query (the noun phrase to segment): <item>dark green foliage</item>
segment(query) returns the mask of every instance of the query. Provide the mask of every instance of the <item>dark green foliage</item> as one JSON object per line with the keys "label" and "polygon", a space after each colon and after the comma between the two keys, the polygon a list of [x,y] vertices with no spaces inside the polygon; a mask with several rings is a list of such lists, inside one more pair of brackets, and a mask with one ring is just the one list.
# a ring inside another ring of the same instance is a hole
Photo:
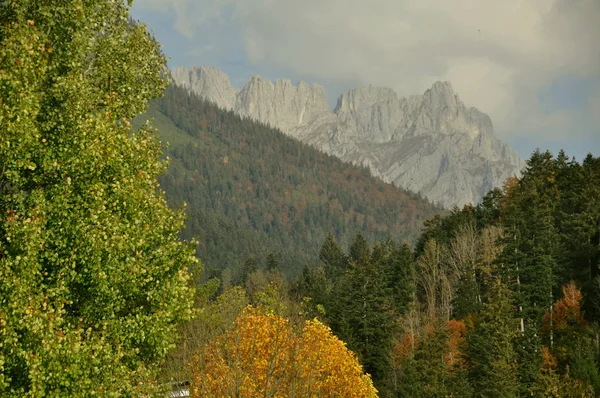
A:
{"label": "dark green foliage", "polygon": [[453,302],[453,317],[457,319],[462,319],[471,314],[476,314],[480,310],[481,304],[478,300],[480,294],[480,290],[476,280],[472,275],[467,275],[459,281],[456,291],[456,296]]}
{"label": "dark green foliage", "polygon": [[241,285],[245,285],[250,275],[259,269],[259,266],[255,256],[252,255],[247,258],[242,267],[240,276],[238,280]]}
{"label": "dark green foliage", "polygon": [[415,299],[416,292],[414,259],[412,251],[408,245],[404,244],[399,248],[394,248],[390,254],[386,266],[386,275],[388,287],[390,290],[397,313],[401,314],[406,311],[409,303]]}
{"label": "dark green foliage", "polygon": [[427,240],[434,239],[440,244],[446,245],[454,238],[457,231],[460,226],[474,222],[475,215],[473,206],[465,205],[462,210],[456,207],[446,216],[439,214],[431,218],[426,220],[424,224],[425,228],[423,232],[417,241],[415,247],[415,253],[417,256],[422,254],[424,250]]}
{"label": "dark green foliage", "polygon": [[470,369],[469,377],[477,397],[517,397],[517,358],[513,348],[518,329],[513,306],[510,301],[510,291],[498,278],[492,285],[479,314],[479,318],[474,329],[468,336],[467,356]]}
{"label": "dark green foliage", "polygon": [[475,209],[475,216],[478,229],[482,229],[489,225],[495,225],[499,223],[500,215],[500,204],[505,195],[500,188],[494,188],[483,197],[482,201]]}
{"label": "dark green foliage", "polygon": [[527,327],[523,333],[519,333],[515,340],[514,348],[517,358],[518,392],[521,396],[526,395],[529,390],[536,380],[543,359],[541,353],[542,345],[537,330],[532,327]]}
{"label": "dark green foliage", "polygon": [[596,391],[600,391],[600,377],[598,364],[598,360],[596,352],[597,348],[595,342],[588,336],[582,336],[577,341],[573,341],[571,346],[569,347],[570,361],[567,362],[568,369],[572,378],[583,381],[587,385],[591,386]]}
{"label": "dark green foliage", "polygon": [[323,318],[330,318],[329,309],[330,300],[332,300],[331,293],[333,287],[331,282],[327,277],[323,267],[312,269],[305,265],[300,276],[296,282],[294,290],[299,299],[304,301],[309,316]]}
{"label": "dark green foliage", "polygon": [[443,324],[436,324],[420,343],[413,357],[408,359],[403,365],[402,373],[399,378],[396,390],[396,395],[401,398],[424,397],[436,398],[453,396],[466,398],[471,396],[472,390],[463,372],[459,369],[451,367],[445,360],[450,351],[448,343],[448,330]]}
{"label": "dark green foliage", "polygon": [[333,234],[329,233],[326,240],[323,244],[319,253],[319,259],[324,264],[327,277],[331,279],[337,279],[343,273],[346,263],[346,257],[344,253],[337,243]]}
{"label": "dark green foliage", "polygon": [[349,249],[349,255],[350,261],[344,274],[336,281],[326,308],[332,329],[358,356],[367,373],[371,374],[375,385],[385,397],[390,388],[389,383],[391,369],[392,333],[395,315],[394,306],[385,272],[389,255],[383,245],[377,244],[372,252],[369,244],[359,233]]}
{"label": "dark green foliage", "polygon": [[556,219],[561,239],[559,260],[564,264],[563,280],[573,279],[579,282],[584,296],[591,298],[584,301],[584,309],[589,319],[597,319],[598,311],[594,303],[598,294],[597,285],[594,280],[599,276],[600,242],[600,158],[586,157],[582,164],[572,161],[561,152],[557,161],[557,184],[561,193]]}
{"label": "dark green foliage", "polygon": [[361,233],[358,233],[355,238],[349,249],[349,260],[358,263],[364,264],[368,263],[371,255],[371,250],[368,243]]}
{"label": "dark green foliage", "polygon": [[266,267],[267,271],[272,272],[279,272],[280,269],[278,260],[274,253],[270,253],[267,257]]}

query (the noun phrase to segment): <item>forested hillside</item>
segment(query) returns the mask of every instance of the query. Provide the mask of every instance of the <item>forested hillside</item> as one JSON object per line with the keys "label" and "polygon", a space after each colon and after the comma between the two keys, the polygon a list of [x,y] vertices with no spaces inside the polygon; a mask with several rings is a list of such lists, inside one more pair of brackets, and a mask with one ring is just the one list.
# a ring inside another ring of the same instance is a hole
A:
{"label": "forested hillside", "polygon": [[[590,155],[579,164],[561,152],[557,157],[536,151],[527,162],[527,167],[521,179],[509,179],[503,188],[490,191],[479,205],[455,209],[447,215],[430,217],[414,248],[388,239],[373,242],[358,233],[349,244],[339,244],[333,235],[327,236],[320,247],[318,265],[303,268],[300,277],[286,284],[275,265],[251,270],[238,288],[227,289],[215,300],[211,300],[220,281],[214,279],[202,288],[203,294],[198,301],[203,315],[183,331],[184,341],[172,354],[172,363],[181,364],[194,351],[210,361],[203,347],[230,326],[248,303],[272,311],[296,322],[317,317],[356,354],[366,373],[370,375],[381,397],[595,397],[600,390],[599,342],[600,324],[600,159]],[[234,380],[234,371],[225,369],[212,370],[201,365],[187,369],[201,379],[214,373],[223,374],[226,380]],[[184,375],[187,370],[173,369],[170,374]]]}
{"label": "forested hillside", "polygon": [[239,280],[241,266],[245,263],[265,264],[268,255],[272,253],[288,276],[296,275],[304,264],[314,265],[317,261],[319,246],[331,231],[341,243],[348,243],[359,231],[369,240],[379,240],[389,236],[398,241],[415,242],[424,220],[441,210],[420,197],[372,177],[367,169],[353,166],[318,151],[271,128],[222,110],[181,88],[170,86],[162,98],[153,102],[148,113],[135,121],[153,118],[162,141],[170,143],[165,153],[173,159],[171,165],[160,181],[170,203],[175,207],[186,201],[188,216],[184,238],[198,236],[200,243],[198,254],[211,274],[230,267],[233,281]]}
{"label": "forested hillside", "polygon": [[302,296],[311,297],[315,312],[320,304],[323,315],[334,331],[359,357],[382,396],[415,397],[525,397],[593,397],[600,392],[598,335],[600,328],[600,160],[590,155],[580,164],[571,160],[562,151],[556,159],[549,153],[534,152],[522,179],[509,179],[503,189],[489,191],[482,204],[454,210],[449,216],[430,219],[413,253],[408,246],[398,247],[388,241],[370,245],[359,235],[345,254],[331,237],[322,247],[320,268],[306,271],[297,284]]}

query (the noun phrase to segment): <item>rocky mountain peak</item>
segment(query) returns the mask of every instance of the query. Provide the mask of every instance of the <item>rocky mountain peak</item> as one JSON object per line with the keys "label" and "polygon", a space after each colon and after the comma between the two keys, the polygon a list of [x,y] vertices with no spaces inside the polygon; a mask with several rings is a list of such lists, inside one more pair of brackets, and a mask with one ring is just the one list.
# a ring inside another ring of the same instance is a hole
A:
{"label": "rocky mountain peak", "polygon": [[447,207],[478,202],[491,188],[499,186],[510,176],[519,175],[525,164],[514,150],[494,137],[491,119],[484,113],[463,104],[449,82],[436,82],[422,94],[401,98],[390,88],[368,85],[360,86],[341,95],[333,112],[328,109],[325,89],[318,85],[308,86],[304,81],[292,86],[291,80],[283,79],[273,82],[256,75],[237,93],[232,89],[226,76],[215,68],[194,68],[173,70],[174,80],[226,108],[231,103],[234,111],[280,129],[285,133],[349,162],[368,166],[373,174],[384,180],[422,194]]}
{"label": "rocky mountain peak", "polygon": [[219,107],[232,110],[235,104],[236,92],[232,87],[228,76],[217,67],[193,67],[189,69],[181,67],[179,67],[171,71],[171,75],[175,84],[185,87],[196,94],[217,104]]}
{"label": "rocky mountain peak", "polygon": [[392,89],[385,87],[381,87],[370,85],[362,85],[347,92],[340,95],[334,113],[345,112],[343,111],[354,112],[362,107],[369,107],[381,102],[394,101],[398,101],[398,96]]}
{"label": "rocky mountain peak", "polygon": [[306,83],[301,81],[294,87],[289,79],[280,79],[273,83],[255,74],[237,95],[235,109],[240,114],[251,117],[279,128],[287,132],[314,118],[319,114],[329,112],[325,91],[323,87],[315,84],[310,88]]}
{"label": "rocky mountain peak", "polygon": [[433,84],[431,88],[426,90],[423,96],[424,103],[430,108],[435,111],[445,108],[454,110],[463,105],[458,96],[454,91],[450,82],[442,82],[438,81]]}

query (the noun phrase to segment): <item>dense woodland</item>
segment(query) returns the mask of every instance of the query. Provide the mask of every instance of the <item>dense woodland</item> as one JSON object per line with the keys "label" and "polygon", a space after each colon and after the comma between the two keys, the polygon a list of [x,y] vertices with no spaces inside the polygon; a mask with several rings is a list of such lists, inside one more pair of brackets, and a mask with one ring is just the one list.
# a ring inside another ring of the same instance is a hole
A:
{"label": "dense woodland", "polygon": [[[204,314],[184,330],[184,341],[201,353],[203,344],[220,331],[206,331],[206,325],[218,320],[223,331],[248,302],[292,319],[317,317],[354,351],[382,397],[515,397],[519,396],[552,397],[593,397],[600,389],[598,335],[600,328],[600,159],[590,155],[581,163],[570,160],[562,151],[556,159],[549,153],[535,152],[527,162],[528,166],[522,178],[508,180],[503,188],[490,191],[481,204],[453,210],[449,215],[429,218],[415,246],[399,245],[389,238],[371,243],[359,233],[345,250],[330,233],[321,246],[318,262],[305,267],[296,281],[288,282],[282,277],[277,263],[249,271],[243,288],[228,289],[214,301],[218,279],[214,279],[202,289],[204,296],[198,303]],[[172,353],[172,359],[182,363],[185,356],[180,347]]]}
{"label": "dense woodland", "polygon": [[318,257],[318,249],[330,231],[343,244],[350,243],[358,231],[371,241],[381,240],[388,236],[400,242],[415,243],[424,220],[442,210],[419,196],[372,177],[368,169],[347,164],[283,134],[279,131],[220,109],[184,89],[171,85],[161,98],[152,103],[149,113],[136,120],[135,125],[152,116],[162,140],[170,145],[164,151],[171,159],[171,165],[159,181],[173,207],[187,202],[187,226],[183,238],[199,237],[198,255],[211,275],[219,274],[227,268],[226,278],[239,283],[240,271],[246,261],[264,264],[272,253],[279,259],[287,276],[296,276],[304,264],[314,264]]}
{"label": "dense woodland", "polygon": [[172,157],[172,165],[160,182],[172,204],[188,202],[187,236],[200,234],[198,256],[209,264],[196,304],[204,315],[183,328],[183,342],[172,354],[164,377],[190,378],[192,370],[181,365],[234,324],[237,315],[249,304],[270,310],[300,325],[303,319],[319,318],[356,354],[382,396],[412,397],[417,396],[593,396],[600,388],[598,337],[600,310],[599,246],[600,242],[600,160],[590,155],[580,163],[561,153],[555,158],[548,152],[533,152],[522,179],[509,179],[504,186],[488,192],[481,204],[443,213],[421,199],[370,177],[365,169],[347,165],[267,127],[219,109],[180,88],[172,87],[150,108],[164,140],[171,142],[166,154]]}

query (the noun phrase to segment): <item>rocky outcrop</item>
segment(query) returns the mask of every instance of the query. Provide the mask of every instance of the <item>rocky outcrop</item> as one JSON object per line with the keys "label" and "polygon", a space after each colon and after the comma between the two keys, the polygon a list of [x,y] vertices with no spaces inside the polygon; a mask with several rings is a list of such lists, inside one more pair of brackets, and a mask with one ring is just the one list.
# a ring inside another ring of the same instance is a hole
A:
{"label": "rocky outcrop", "polygon": [[333,112],[329,111],[324,88],[318,85],[309,86],[302,82],[294,87],[289,80],[278,80],[274,84],[255,75],[237,94],[232,88],[227,77],[215,68],[193,68],[189,70],[178,69],[172,74],[175,82],[224,107],[271,125],[296,138],[347,161],[368,166],[373,174],[386,181],[422,194],[447,207],[479,202],[484,194],[494,187],[500,186],[510,176],[519,175],[525,164],[514,150],[494,136],[492,123],[489,117],[475,108],[467,108],[453,90],[450,82],[437,82],[422,95],[400,98],[390,87],[362,86],[341,95]]}
{"label": "rocky outcrop", "polygon": [[320,114],[329,112],[324,87],[315,84],[311,87],[301,81],[297,86],[293,86],[290,80],[278,80],[274,83],[254,75],[238,94],[235,105],[235,111],[244,116],[248,116],[278,128],[285,132],[289,132],[315,118]]}
{"label": "rocky outcrop", "polygon": [[174,82],[179,85],[185,87],[203,97],[215,103],[220,107],[226,109],[233,109],[236,101],[236,92],[232,87],[228,76],[218,68],[214,67],[193,67],[189,69],[181,67],[171,70],[171,75]]}

